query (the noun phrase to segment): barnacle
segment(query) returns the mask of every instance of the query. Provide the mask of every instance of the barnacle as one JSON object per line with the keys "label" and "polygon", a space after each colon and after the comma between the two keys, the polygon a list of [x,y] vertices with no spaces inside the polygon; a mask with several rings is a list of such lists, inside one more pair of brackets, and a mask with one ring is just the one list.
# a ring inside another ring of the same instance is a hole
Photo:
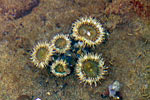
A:
{"label": "barnacle", "polygon": [[60,53],[64,53],[68,50],[69,50],[71,46],[71,42],[68,36],[68,35],[59,34],[55,36],[52,41],[52,46],[53,44],[55,51],[56,49],[56,52]]}
{"label": "barnacle", "polygon": [[102,26],[97,20],[90,17],[89,18],[85,17],[86,18],[82,18],[78,20],[74,23],[73,24],[73,33],[72,35],[76,40],[83,41],[85,45],[92,46],[99,44],[103,41],[105,32],[104,33],[104,28],[103,30]]}
{"label": "barnacle", "polygon": [[48,63],[51,58],[53,51],[50,45],[48,44],[50,43],[44,42],[40,42],[42,43],[38,43],[33,49],[33,53],[32,51],[31,57],[32,61],[34,64],[35,65],[39,68],[44,68],[47,64],[48,66]]}
{"label": "barnacle", "polygon": [[107,67],[104,66],[104,62],[100,55],[89,53],[90,54],[83,55],[80,57],[77,63],[76,68],[76,73],[79,78],[81,81],[82,82],[89,83],[91,85],[94,83],[96,87],[98,81],[104,79],[104,75],[106,75],[107,71]]}
{"label": "barnacle", "polygon": [[70,74],[70,69],[68,68],[68,64],[65,62],[67,61],[65,61],[61,59],[62,60],[57,60],[53,63],[51,67],[51,72],[56,76],[61,77],[68,76],[66,75]]}

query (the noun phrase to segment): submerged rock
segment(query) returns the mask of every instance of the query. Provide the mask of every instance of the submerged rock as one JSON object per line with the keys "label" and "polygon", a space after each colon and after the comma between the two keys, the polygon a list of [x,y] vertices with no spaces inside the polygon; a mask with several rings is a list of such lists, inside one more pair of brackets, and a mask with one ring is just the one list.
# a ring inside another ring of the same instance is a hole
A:
{"label": "submerged rock", "polygon": [[17,19],[26,15],[30,13],[34,7],[35,7],[39,4],[39,0],[1,0],[0,3],[0,14],[1,14],[9,18],[12,18]]}

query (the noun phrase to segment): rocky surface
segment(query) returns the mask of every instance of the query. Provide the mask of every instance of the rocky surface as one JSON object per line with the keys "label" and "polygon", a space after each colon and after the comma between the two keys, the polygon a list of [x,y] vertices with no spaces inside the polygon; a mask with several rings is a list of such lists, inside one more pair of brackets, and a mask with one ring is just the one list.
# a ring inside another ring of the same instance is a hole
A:
{"label": "rocky surface", "polygon": [[[122,85],[121,92],[124,100],[148,100],[150,93],[149,89],[150,85],[149,79],[150,53],[150,27],[149,29],[150,24],[149,20],[148,10],[150,2],[146,0],[146,3],[142,2],[139,0],[91,0],[39,0],[1,0],[0,5],[0,47],[0,100],[16,100],[19,96],[23,95],[27,95],[34,100],[38,98],[45,100],[103,100],[100,95],[113,81],[118,80]],[[50,76],[46,70],[42,70],[38,69],[31,63],[30,59],[30,54],[33,47],[37,42],[46,40],[50,41],[52,37],[58,33],[70,33],[72,24],[75,20],[81,17],[86,17],[84,16],[89,16],[94,17],[97,19],[103,24],[104,28],[110,32],[110,34],[106,42],[97,47],[96,48],[96,52],[102,53],[107,65],[111,66],[107,79],[96,87],[85,86],[79,83],[77,77],[73,72],[71,75],[64,78],[57,78],[50,74]],[[107,97],[105,100],[109,100]]]}
{"label": "rocky surface", "polygon": [[30,13],[34,7],[38,6],[39,2],[39,0],[1,0],[0,3],[0,12],[1,16],[0,17],[4,17],[6,19],[17,19],[26,15]]}

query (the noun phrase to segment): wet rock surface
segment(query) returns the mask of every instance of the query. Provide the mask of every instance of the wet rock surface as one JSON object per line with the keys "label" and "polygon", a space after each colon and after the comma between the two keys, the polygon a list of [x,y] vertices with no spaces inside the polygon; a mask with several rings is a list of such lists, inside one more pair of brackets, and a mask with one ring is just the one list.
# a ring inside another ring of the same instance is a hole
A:
{"label": "wet rock surface", "polygon": [[[144,17],[139,15],[138,11],[142,11],[138,7],[133,10],[125,11],[128,4],[127,0],[119,1],[121,0],[91,0],[93,1],[85,0],[40,0],[40,2],[35,0],[1,0],[0,9],[1,7],[0,24],[0,91],[0,98],[3,100],[16,100],[21,94],[28,95],[34,100],[37,98],[44,100],[60,100],[58,99],[67,100],[103,100],[100,95],[113,81],[117,80],[122,83],[122,87],[120,91],[124,100],[148,100],[150,93],[149,89],[150,85],[149,79],[150,53],[150,44],[149,37],[150,27],[149,29],[150,23],[148,17]],[[74,72],[72,74],[64,78],[57,78],[45,70],[41,70],[36,68],[31,62],[30,57],[31,51],[33,47],[37,42],[46,40],[50,41],[57,33],[62,33],[66,34],[71,32],[72,24],[77,18],[88,16],[94,17],[101,22],[103,26],[110,34],[107,39],[106,42],[95,48],[96,52],[104,54],[102,55],[107,65],[111,66],[109,74],[104,82],[103,82],[96,87],[85,86],[81,84]],[[118,4],[124,4],[125,8],[121,8],[121,13],[118,13],[119,8]],[[31,11],[30,14],[26,14],[26,17],[22,12]],[[111,10],[108,10],[112,7],[115,7]],[[138,0],[131,0],[136,1],[141,2]],[[144,10],[147,11],[148,14],[148,10]],[[107,98],[104,100],[108,100]]]}
{"label": "wet rock surface", "polygon": [[26,15],[30,13],[34,7],[38,6],[39,2],[39,0],[1,0],[0,3],[0,13],[2,16],[0,17],[4,16],[8,18],[9,19],[17,19]]}
{"label": "wet rock surface", "polygon": [[22,95],[18,97],[17,100],[32,100],[29,96],[25,95]]}

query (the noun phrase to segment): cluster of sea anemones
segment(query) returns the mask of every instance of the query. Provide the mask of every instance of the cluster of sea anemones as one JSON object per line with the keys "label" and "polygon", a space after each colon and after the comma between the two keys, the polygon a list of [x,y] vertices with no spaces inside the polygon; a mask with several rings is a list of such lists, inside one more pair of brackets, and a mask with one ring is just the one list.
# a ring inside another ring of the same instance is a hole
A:
{"label": "cluster of sea anemones", "polygon": [[107,68],[101,54],[94,53],[93,48],[93,47],[98,45],[102,43],[104,39],[105,34],[104,30],[101,25],[97,20],[90,17],[89,18],[85,17],[78,20],[72,25],[72,31],[74,31],[70,34],[64,35],[66,34],[59,34],[53,37],[52,41],[50,43],[46,42],[41,42],[36,45],[33,49],[33,51],[31,55],[32,62],[39,68],[50,67],[50,70],[52,74],[58,77],[63,77],[68,75],[72,72],[71,68],[75,70],[76,74],[82,82],[83,82],[87,83],[91,85],[94,83],[96,87],[98,81],[103,79],[107,72]]}

